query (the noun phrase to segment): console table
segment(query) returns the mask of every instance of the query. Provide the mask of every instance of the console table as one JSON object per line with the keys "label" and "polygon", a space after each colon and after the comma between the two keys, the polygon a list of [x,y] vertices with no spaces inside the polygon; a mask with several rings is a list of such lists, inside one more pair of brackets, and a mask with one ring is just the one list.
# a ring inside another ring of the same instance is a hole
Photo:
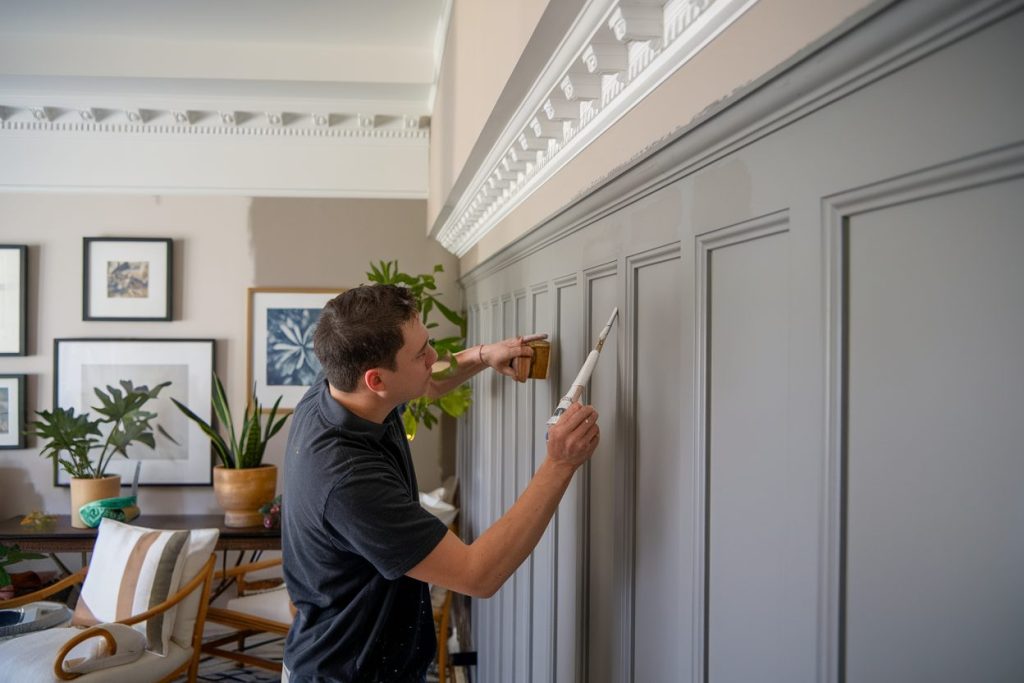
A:
{"label": "console table", "polygon": [[[157,529],[182,529],[217,528],[220,532],[216,550],[279,550],[281,546],[280,529],[267,529],[261,526],[237,528],[223,526],[223,515],[215,514],[193,515],[175,515],[144,514],[131,522],[139,526]],[[24,551],[51,553],[68,552],[90,552],[93,547],[98,529],[78,529],[71,526],[69,515],[57,515],[53,526],[43,530],[20,524],[22,517],[18,516],[0,521],[0,542],[6,545],[17,544]]]}

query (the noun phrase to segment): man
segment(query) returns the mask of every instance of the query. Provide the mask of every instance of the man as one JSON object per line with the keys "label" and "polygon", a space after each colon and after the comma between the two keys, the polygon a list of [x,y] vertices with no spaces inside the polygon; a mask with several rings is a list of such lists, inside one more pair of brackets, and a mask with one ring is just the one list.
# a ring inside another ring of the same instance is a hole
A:
{"label": "man", "polygon": [[421,682],[437,648],[427,583],[482,598],[492,596],[535,547],[575,472],[593,453],[600,439],[595,410],[575,404],[548,433],[547,457],[526,490],[508,512],[469,546],[419,506],[416,480],[400,414],[405,403],[422,395],[440,396],[487,367],[514,377],[510,361],[533,353],[521,337],[460,351],[453,376],[434,380],[430,371],[437,358],[408,289],[387,284],[352,289],[331,300],[322,312],[314,338],[314,349],[324,369],[295,409],[286,451],[283,520],[284,575],[297,613],[286,642],[283,680],[289,683],[317,681]]}

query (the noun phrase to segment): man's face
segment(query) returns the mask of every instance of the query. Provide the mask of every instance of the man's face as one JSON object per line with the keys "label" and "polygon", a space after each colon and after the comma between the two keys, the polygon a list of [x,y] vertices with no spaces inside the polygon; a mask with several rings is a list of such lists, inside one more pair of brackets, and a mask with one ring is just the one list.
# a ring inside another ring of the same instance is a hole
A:
{"label": "man's face", "polygon": [[396,355],[396,367],[395,371],[382,370],[388,386],[390,397],[399,404],[422,396],[426,391],[431,375],[431,369],[437,358],[437,353],[429,343],[429,333],[417,315],[402,326],[404,344]]}

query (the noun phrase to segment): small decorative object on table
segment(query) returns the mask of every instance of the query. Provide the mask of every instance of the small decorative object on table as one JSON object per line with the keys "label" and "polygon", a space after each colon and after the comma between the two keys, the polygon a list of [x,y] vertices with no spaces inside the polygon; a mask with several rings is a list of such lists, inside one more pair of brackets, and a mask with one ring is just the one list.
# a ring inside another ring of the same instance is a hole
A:
{"label": "small decorative object on table", "polygon": [[25,515],[21,520],[20,525],[25,526],[29,526],[36,530],[45,531],[52,529],[56,523],[56,519],[54,515],[48,515],[41,511],[36,510]]}
{"label": "small decorative object on table", "polygon": [[272,529],[279,528],[280,524],[281,507],[282,503],[282,496],[279,494],[271,501],[263,505],[259,510],[263,515],[263,526],[268,529]]}

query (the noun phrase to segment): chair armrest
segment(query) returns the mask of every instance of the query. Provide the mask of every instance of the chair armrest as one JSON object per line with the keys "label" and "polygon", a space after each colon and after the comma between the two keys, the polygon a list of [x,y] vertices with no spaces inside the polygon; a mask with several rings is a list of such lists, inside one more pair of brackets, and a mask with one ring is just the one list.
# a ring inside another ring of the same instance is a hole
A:
{"label": "chair armrest", "polygon": [[5,609],[19,607],[34,602],[42,600],[73,585],[84,582],[88,567],[84,567],[76,572],[53,584],[19,597],[6,600],[0,600],[0,607]]}
{"label": "chair armrest", "polygon": [[74,636],[61,647],[54,662],[54,676],[61,680],[72,680],[82,675],[78,673],[66,672],[63,667],[65,658],[75,646],[93,637],[99,636],[106,640],[109,654],[113,655],[117,653],[117,644],[112,634],[101,625],[91,627]]}
{"label": "chair armrest", "polygon": [[282,565],[282,558],[278,557],[256,562],[244,564],[224,570],[220,570],[216,571],[214,578],[219,580],[229,578],[233,578],[251,572]]}
{"label": "chair armrest", "polygon": [[215,557],[212,553],[203,568],[186,584],[172,596],[150,609],[117,622],[127,625],[132,625],[147,620],[156,615],[164,612],[183,600],[196,589],[209,581],[215,562]]}

